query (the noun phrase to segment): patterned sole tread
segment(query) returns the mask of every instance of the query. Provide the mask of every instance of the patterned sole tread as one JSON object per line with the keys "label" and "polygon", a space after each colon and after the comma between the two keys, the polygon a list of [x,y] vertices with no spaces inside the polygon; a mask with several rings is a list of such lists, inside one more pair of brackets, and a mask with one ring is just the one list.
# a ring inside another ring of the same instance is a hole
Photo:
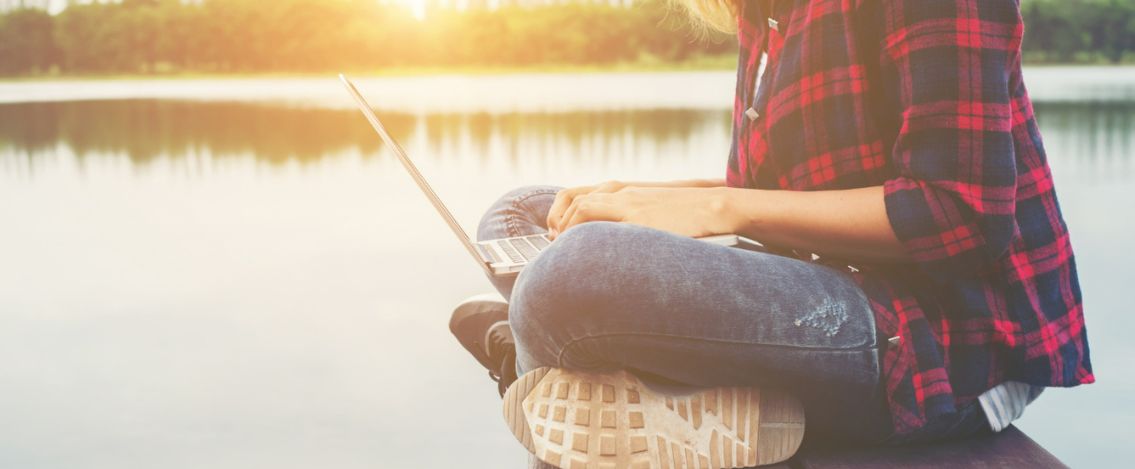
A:
{"label": "patterned sole tread", "polygon": [[726,387],[696,390],[685,393],[653,389],[628,372],[592,373],[541,367],[522,376],[509,388],[504,397],[504,417],[513,434],[531,452],[544,462],[566,469],[680,469],[723,469],[771,464],[789,459],[801,445],[804,433],[804,411],[798,400],[779,391],[742,387]]}

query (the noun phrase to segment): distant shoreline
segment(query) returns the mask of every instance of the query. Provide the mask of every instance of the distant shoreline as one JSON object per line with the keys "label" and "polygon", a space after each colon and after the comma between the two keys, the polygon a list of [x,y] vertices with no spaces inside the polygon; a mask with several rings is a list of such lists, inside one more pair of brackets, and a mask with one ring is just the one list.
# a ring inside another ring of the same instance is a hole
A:
{"label": "distant shoreline", "polygon": [[[579,74],[641,72],[666,72],[729,71],[735,70],[736,58],[731,56],[701,57],[687,62],[671,63],[628,63],[609,65],[545,65],[525,67],[511,66],[429,67],[398,67],[346,70],[347,75],[371,77],[428,77],[457,75],[480,76],[536,74]],[[320,72],[238,72],[234,73],[214,72],[127,73],[89,74],[54,74],[11,76],[0,75],[0,83],[71,81],[171,80],[258,79],[315,78],[337,75],[341,70]],[[1034,63],[1025,65],[1025,69],[1070,68],[1128,69],[1135,67],[1135,63],[1107,64],[1079,63]]]}
{"label": "distant shoreline", "polygon": [[143,80],[224,79],[307,78],[333,76],[341,72],[351,75],[374,77],[398,77],[460,75],[490,75],[589,73],[708,71],[735,70],[737,57],[731,56],[706,56],[683,62],[642,62],[595,65],[570,65],[498,66],[418,67],[392,67],[369,69],[332,70],[321,72],[304,71],[290,72],[238,72],[234,73],[216,72],[125,73],[91,74],[50,74],[15,76],[0,76],[0,82],[102,80]]}
{"label": "distant shoreline", "polygon": [[[556,69],[484,69],[408,70],[349,73],[371,102],[385,111],[415,113],[546,112],[603,109],[698,109],[712,111],[730,110],[735,98],[736,75],[732,69],[703,67],[682,69],[664,68],[585,69],[576,67]],[[108,77],[62,77],[46,80],[0,81],[0,104],[44,102],[145,99],[150,100],[193,100],[254,102],[349,109],[355,106],[331,72],[324,74],[270,75],[208,75]],[[1135,103],[1135,66],[1045,66],[1026,66],[1025,79],[1033,103],[1052,102]]]}

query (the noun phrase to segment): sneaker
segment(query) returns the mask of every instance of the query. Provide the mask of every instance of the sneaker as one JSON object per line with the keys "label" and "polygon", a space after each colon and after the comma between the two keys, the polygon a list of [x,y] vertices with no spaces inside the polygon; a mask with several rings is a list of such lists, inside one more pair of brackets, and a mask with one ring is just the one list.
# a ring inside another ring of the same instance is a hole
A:
{"label": "sneaker", "polygon": [[450,330],[466,350],[483,366],[488,370],[490,378],[498,383],[498,391],[502,396],[509,385],[516,379],[515,362],[515,342],[508,321],[508,305],[498,295],[478,295],[465,300],[455,310],[450,321]]}
{"label": "sneaker", "polygon": [[450,330],[464,348],[485,368],[492,370],[499,366],[499,362],[495,363],[491,362],[486,352],[485,340],[487,330],[495,323],[508,320],[508,304],[499,295],[491,294],[486,294],[470,297],[457,306],[452,314],[449,324]]}
{"label": "sneaker", "polygon": [[498,392],[503,397],[509,386],[517,380],[515,343],[513,334],[508,321],[501,321],[492,325],[487,332],[484,340],[486,353],[491,363],[497,363],[496,367],[490,368],[490,377],[498,383]]}
{"label": "sneaker", "polygon": [[540,368],[522,375],[504,395],[504,417],[515,437],[537,458],[556,467],[571,468],[579,467],[658,468],[675,467],[725,469],[778,463],[788,459],[798,450],[804,436],[804,410],[798,399],[781,392],[751,387],[683,388],[646,385],[630,372],[594,373],[552,368]]}

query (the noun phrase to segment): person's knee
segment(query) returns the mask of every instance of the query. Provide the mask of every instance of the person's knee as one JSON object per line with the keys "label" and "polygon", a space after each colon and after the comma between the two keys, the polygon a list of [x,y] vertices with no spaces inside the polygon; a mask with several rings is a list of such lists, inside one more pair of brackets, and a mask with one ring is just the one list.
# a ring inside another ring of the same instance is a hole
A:
{"label": "person's knee", "polygon": [[586,278],[595,273],[604,266],[609,267],[619,262],[618,256],[627,254],[627,250],[619,250],[620,246],[626,246],[630,239],[636,236],[636,232],[645,229],[632,225],[610,222],[589,222],[572,227],[557,237],[551,246],[540,255],[533,264],[537,271],[552,271],[581,279]]}
{"label": "person's knee", "polygon": [[544,194],[553,194],[559,191],[559,187],[544,185],[529,185],[510,190],[497,199],[484,214],[478,224],[477,237],[478,241],[503,238],[512,236],[507,231],[505,220],[510,216],[516,215],[517,207],[529,197]]}
{"label": "person's knee", "polygon": [[512,310],[518,314],[512,320],[517,333],[549,334],[549,329],[568,330],[573,322],[584,321],[601,312],[620,288],[616,279],[620,277],[615,274],[619,260],[618,245],[627,242],[633,228],[616,223],[594,222],[573,227],[561,235],[533,262],[526,267],[517,280],[512,299]]}
{"label": "person's knee", "polygon": [[613,249],[612,244],[625,237],[626,228],[617,224],[599,222],[576,226],[562,234],[534,261],[525,267],[518,278],[510,302],[510,321],[518,346],[518,351],[523,350],[527,362],[548,366],[559,366],[563,348],[577,337],[586,335],[594,329],[604,327],[599,319],[609,314],[612,296],[619,287],[610,283],[610,273],[603,270],[611,268]]}
{"label": "person's knee", "polygon": [[513,203],[535,194],[548,193],[557,193],[561,188],[549,185],[526,185],[510,190],[504,194],[498,199],[497,203]]}

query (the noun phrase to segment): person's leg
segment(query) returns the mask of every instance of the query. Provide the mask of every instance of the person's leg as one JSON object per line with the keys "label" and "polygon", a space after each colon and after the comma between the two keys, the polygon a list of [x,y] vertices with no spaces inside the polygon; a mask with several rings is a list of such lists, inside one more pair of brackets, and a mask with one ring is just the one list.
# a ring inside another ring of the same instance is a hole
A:
{"label": "person's leg", "polygon": [[[563,188],[552,186],[526,186],[508,192],[496,201],[483,216],[478,226],[477,233],[477,241],[541,234],[547,231],[546,218],[556,194]],[[516,277],[496,277],[490,276],[489,279],[505,299],[509,300]]]}
{"label": "person's leg", "polygon": [[[479,223],[476,236],[478,241],[536,234],[547,232],[546,217],[557,192],[563,188],[553,186],[525,186],[509,191],[493,203],[483,216]],[[516,278],[489,276],[489,280],[506,300],[510,298]],[[554,469],[554,466],[548,465],[529,454],[529,468],[534,469]]]}
{"label": "person's leg", "polygon": [[[867,386],[868,379],[859,382],[860,386],[846,388],[840,385],[837,374],[832,376],[832,383],[813,386],[799,390],[792,389],[805,403],[811,417],[810,424],[813,430],[828,416],[827,420],[837,419],[847,423],[850,431],[856,431],[870,427],[872,431],[863,433],[863,440],[878,440],[878,431],[889,433],[889,417],[881,391],[877,386]],[[478,240],[492,239],[541,233],[546,231],[546,215],[560,187],[550,186],[528,186],[513,190],[503,196],[486,212],[479,225],[477,236]],[[985,428],[984,416],[979,411],[971,415],[965,412],[960,412],[956,419],[941,422],[933,428],[928,428],[906,437],[892,437],[887,439],[886,444],[903,444],[912,442],[933,441],[966,435],[980,431]],[[777,284],[788,286],[784,292],[803,298],[807,297],[810,302],[814,302],[825,294],[823,289],[812,288],[805,278],[802,283],[797,283],[792,276],[785,276],[778,282],[771,282],[763,287],[767,289],[775,289]],[[825,272],[824,277],[834,275],[842,279],[842,274],[828,270],[823,267],[765,254],[756,263],[771,260],[766,273],[775,271],[775,265],[799,263]],[[490,279],[505,298],[510,298],[516,278],[492,278]],[[772,377],[774,384],[783,384],[791,388],[796,388],[790,384],[796,382],[808,383],[816,381],[824,381],[822,372],[819,378],[801,379],[794,377],[795,374],[786,374],[785,379]],[[739,298],[733,298],[732,302],[737,305],[739,301],[760,300],[759,295],[760,290],[743,290]],[[857,321],[856,317],[873,324],[873,319],[863,303],[860,308],[855,310],[861,314],[848,318],[848,322]],[[798,317],[789,321],[796,327],[796,319],[800,320],[801,324],[823,324],[822,320],[817,322],[816,318]],[[858,333],[864,334],[864,344],[868,335],[874,345],[873,326],[857,328]],[[863,368],[877,368],[878,364],[877,358],[871,359],[861,355]],[[762,308],[757,308],[742,316],[751,320],[760,320]],[[717,268],[717,274],[730,278],[742,276],[741,271],[726,271]],[[709,248],[714,251],[738,254],[737,250],[717,248],[698,242],[697,246]],[[689,270],[685,263],[672,263],[671,267],[663,271]],[[763,310],[784,313],[784,308],[770,306],[775,303],[764,303]],[[803,309],[796,309],[787,316],[778,313],[776,320],[782,323],[791,317],[793,312],[799,314]],[[845,278],[838,283],[845,283],[843,292],[856,291]],[[572,305],[570,301],[561,305],[568,308],[562,312],[570,315]],[[530,361],[529,367],[538,366],[538,361],[523,357],[522,360]],[[705,279],[692,279],[698,283],[717,284]],[[753,376],[763,383],[771,378]],[[655,313],[662,313],[667,308],[655,308]],[[639,245],[632,240],[624,245],[633,246]],[[629,280],[624,283],[633,287],[635,282]],[[729,291],[725,297],[736,294],[738,291]],[[849,335],[845,332],[837,331],[836,335]],[[856,417],[856,409],[865,417]],[[545,275],[544,277],[555,282],[555,278]],[[954,420],[965,424],[951,425]],[[821,348],[815,351],[822,354],[825,351]],[[585,259],[588,254],[584,253],[580,260]],[[697,360],[685,360],[695,364]],[[711,308],[708,303],[702,308]],[[865,389],[872,387],[870,393]],[[774,349],[776,345],[767,345]],[[571,277],[565,273],[564,278]],[[686,257],[694,257],[687,253]],[[536,459],[534,464],[540,464]]]}
{"label": "person's leg", "polygon": [[568,230],[518,276],[508,314],[517,340],[518,367],[523,371],[543,366],[600,371],[626,368],[646,377],[699,386],[755,385],[782,388],[798,397],[806,408],[809,432],[845,439],[878,441],[889,432],[889,421],[881,393],[878,344],[873,314],[862,291],[848,276],[828,267],[765,253],[724,247],[633,225],[600,222],[581,225]]}

